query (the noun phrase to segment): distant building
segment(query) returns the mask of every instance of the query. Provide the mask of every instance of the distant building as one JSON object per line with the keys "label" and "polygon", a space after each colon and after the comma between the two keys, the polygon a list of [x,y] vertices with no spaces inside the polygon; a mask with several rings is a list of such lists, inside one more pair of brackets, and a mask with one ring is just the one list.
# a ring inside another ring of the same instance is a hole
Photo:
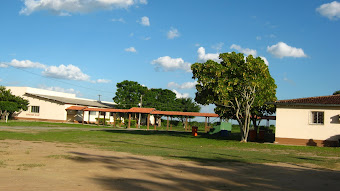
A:
{"label": "distant building", "polygon": [[340,112],[340,95],[332,95],[328,96],[312,97],[305,98],[285,100],[276,101],[276,126],[275,141],[280,144],[304,145],[315,146],[339,146],[340,140],[340,122],[339,118]]}
{"label": "distant building", "polygon": [[[68,108],[82,108],[86,107],[91,108],[115,108],[115,102],[109,102],[93,100],[89,99],[77,98],[75,94],[52,91],[47,90],[28,87],[5,87],[11,90],[12,94],[23,97],[25,99],[29,100],[29,106],[27,111],[21,111],[14,114],[15,119],[31,120],[42,121],[65,122],[74,122],[76,121],[81,122],[83,118],[83,112],[79,110],[75,109],[71,109],[65,110]],[[84,113],[84,118],[85,118],[92,123],[95,123],[98,116],[98,111]],[[110,119],[110,113],[106,113],[108,119]],[[70,107],[72,106],[78,106],[76,107]],[[103,117],[102,115],[99,117]]]}

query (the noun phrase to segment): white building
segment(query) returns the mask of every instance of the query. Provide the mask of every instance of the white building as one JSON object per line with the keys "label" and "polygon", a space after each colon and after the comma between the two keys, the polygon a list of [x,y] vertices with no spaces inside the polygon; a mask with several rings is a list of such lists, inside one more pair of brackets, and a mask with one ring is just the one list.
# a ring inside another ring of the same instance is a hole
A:
{"label": "white building", "polygon": [[313,97],[296,99],[276,101],[276,126],[275,141],[280,144],[306,145],[313,146],[339,146],[340,140],[340,122],[339,118],[340,112],[340,95],[332,95],[330,96]]}
{"label": "white building", "polygon": [[[93,100],[89,99],[77,98],[75,94],[58,92],[54,91],[47,90],[28,87],[5,87],[11,90],[12,94],[23,97],[29,101],[29,106],[27,111],[21,111],[14,114],[14,118],[18,119],[44,121],[63,122],[67,122],[82,121],[83,117],[82,116],[83,112],[78,110],[65,110],[73,106],[95,108],[114,108],[115,104],[114,102],[109,102]],[[98,111],[91,112],[86,112],[83,118],[89,119],[90,122],[95,123],[98,116]],[[110,113],[106,113],[108,120],[110,117]],[[99,117],[103,117],[102,115]]]}

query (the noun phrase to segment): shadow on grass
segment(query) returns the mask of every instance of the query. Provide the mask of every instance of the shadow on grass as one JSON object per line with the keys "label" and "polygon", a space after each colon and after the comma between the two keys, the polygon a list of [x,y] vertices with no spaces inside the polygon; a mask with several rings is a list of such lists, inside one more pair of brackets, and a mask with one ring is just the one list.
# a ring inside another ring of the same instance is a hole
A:
{"label": "shadow on grass", "polygon": [[[161,160],[158,158],[129,155],[96,155],[88,153],[70,152],[74,155],[85,160],[69,159],[81,163],[86,162],[89,169],[92,163],[101,163],[110,173],[97,173],[88,178],[93,181],[104,189],[109,190],[338,190],[339,186],[340,172],[328,170],[316,170],[294,166],[283,166],[259,164],[251,164],[241,163],[237,160],[226,161],[221,159],[221,161],[207,158],[189,158],[197,162],[193,162],[170,160]],[[211,165],[199,162],[202,160],[210,160]]]}
{"label": "shadow on grass", "polygon": [[[193,137],[191,132],[175,131],[152,130],[147,131],[138,129],[139,130],[132,129],[126,130],[128,129],[122,130],[124,129],[119,130],[113,129],[107,130],[103,129],[105,130],[91,130],[94,131],[101,131],[113,133],[127,134],[142,135],[164,135],[169,136],[184,137],[201,138],[219,140],[229,140],[240,141],[241,137],[240,133],[230,133],[226,136],[222,135],[218,133],[217,134],[201,133],[199,132],[197,137]],[[273,143],[275,139],[275,134],[266,134],[265,137],[264,141],[258,142],[261,143],[268,142]]]}

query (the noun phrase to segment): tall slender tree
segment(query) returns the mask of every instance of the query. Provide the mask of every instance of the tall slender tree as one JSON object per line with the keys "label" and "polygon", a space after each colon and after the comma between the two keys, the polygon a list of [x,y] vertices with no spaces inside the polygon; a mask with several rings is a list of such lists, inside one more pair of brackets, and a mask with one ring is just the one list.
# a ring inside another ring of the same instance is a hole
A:
{"label": "tall slender tree", "polygon": [[195,100],[199,103],[204,105],[209,104],[215,104],[216,106],[215,111],[220,117],[229,119],[232,118],[239,122],[241,133],[241,141],[246,142],[248,136],[252,113],[252,109],[261,106],[275,98],[276,90],[276,85],[274,80],[270,75],[268,67],[260,57],[254,58],[251,54],[245,58],[243,54],[233,52],[231,53],[223,53],[219,55],[221,63],[210,60],[204,63],[196,63],[192,65],[193,77],[198,83],[196,86],[197,91]]}

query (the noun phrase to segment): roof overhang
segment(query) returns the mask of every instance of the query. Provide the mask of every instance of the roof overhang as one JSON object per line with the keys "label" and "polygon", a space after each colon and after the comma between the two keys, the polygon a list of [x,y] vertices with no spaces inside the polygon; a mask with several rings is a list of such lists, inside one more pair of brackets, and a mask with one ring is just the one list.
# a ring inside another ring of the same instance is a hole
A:
{"label": "roof overhang", "polygon": [[340,107],[340,104],[321,104],[305,103],[272,103],[272,104],[280,106],[312,106],[327,107]]}

